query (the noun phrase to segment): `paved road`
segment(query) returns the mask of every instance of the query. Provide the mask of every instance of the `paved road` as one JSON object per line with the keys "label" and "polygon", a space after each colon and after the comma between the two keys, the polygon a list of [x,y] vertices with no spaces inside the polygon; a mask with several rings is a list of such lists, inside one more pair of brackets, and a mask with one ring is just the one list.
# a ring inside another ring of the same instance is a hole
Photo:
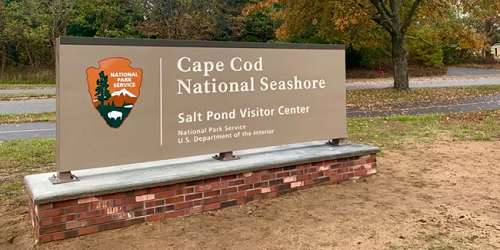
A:
{"label": "paved road", "polygon": [[55,137],[56,130],[55,123],[43,122],[36,122],[32,123],[10,124],[4,124],[0,125],[0,141],[19,139],[46,138],[50,138]]}
{"label": "paved road", "polygon": [[51,112],[55,112],[56,108],[56,103],[54,98],[49,99],[34,99],[18,101],[0,101],[0,113],[34,113]]}
{"label": "paved road", "polygon": [[[410,88],[422,88],[445,87],[457,87],[470,86],[493,85],[500,85],[500,75],[490,75],[492,76],[468,77],[422,77],[414,78],[410,79]],[[383,79],[368,79],[364,80],[356,79],[348,79],[346,84],[347,86],[347,90],[368,89],[376,89],[389,88],[393,87],[393,78],[385,78]]]}
{"label": "paved road", "polygon": [[[449,67],[446,76],[424,77],[416,77],[410,79],[410,87],[413,88],[449,87],[474,86],[487,85],[500,85],[500,69],[483,69],[473,68],[453,67]],[[389,88],[393,87],[393,78],[386,78],[382,79],[347,79],[347,90],[366,89],[372,89]]]}
{"label": "paved road", "polygon": [[0,95],[22,95],[20,94],[29,95],[55,95],[56,93],[56,89],[54,88],[30,88],[26,89],[0,89]]}
{"label": "paved road", "polygon": [[[398,107],[394,106],[386,110],[367,111],[349,108],[347,111],[348,117],[357,117],[380,116],[399,114],[414,114],[437,113],[464,112],[468,112],[486,110],[493,110],[500,109],[500,95],[494,96],[478,97],[469,99],[460,103],[446,104],[445,103],[439,104],[424,105],[424,104],[411,107]],[[0,141],[8,140],[34,138],[50,138],[55,137],[55,123],[45,123],[40,123],[5,124],[0,126]]]}
{"label": "paved road", "polygon": [[489,75],[499,75],[500,77],[500,69],[490,69],[474,68],[454,67],[448,67],[447,71],[447,75],[450,76],[468,76]]}

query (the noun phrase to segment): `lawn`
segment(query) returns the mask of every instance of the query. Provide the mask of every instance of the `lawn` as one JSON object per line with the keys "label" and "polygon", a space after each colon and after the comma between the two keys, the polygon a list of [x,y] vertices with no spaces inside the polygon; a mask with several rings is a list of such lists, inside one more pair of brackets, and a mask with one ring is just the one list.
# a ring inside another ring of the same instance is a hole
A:
{"label": "lawn", "polygon": [[381,89],[359,90],[347,91],[347,107],[356,108],[362,110],[375,110],[384,109],[392,106],[405,107],[413,105],[419,105],[432,103],[435,104],[451,104],[459,102],[465,99],[468,99],[485,96],[495,96],[500,95],[500,85],[492,85],[488,86],[460,87],[436,88],[420,88],[403,91],[392,89]]}
{"label": "lawn", "polygon": [[42,113],[33,113],[11,114],[4,114],[0,113],[0,124],[16,123],[37,122],[54,122],[56,119],[56,113],[54,112],[46,112]]}
{"label": "lawn", "polygon": [[55,98],[55,95],[49,94],[51,95],[45,94],[0,94],[0,101],[14,101],[18,100],[37,99],[42,99]]}

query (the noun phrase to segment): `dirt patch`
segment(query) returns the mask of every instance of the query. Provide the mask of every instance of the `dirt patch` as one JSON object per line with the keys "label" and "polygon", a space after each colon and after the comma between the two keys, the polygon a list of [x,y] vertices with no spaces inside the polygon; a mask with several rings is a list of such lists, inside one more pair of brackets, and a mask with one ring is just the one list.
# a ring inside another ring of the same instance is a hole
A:
{"label": "dirt patch", "polygon": [[[258,201],[247,205],[194,216],[160,221],[42,245],[40,249],[197,249],[279,249],[476,249],[500,249],[500,164],[500,142],[441,140],[432,144],[422,143],[408,145],[403,149],[385,151],[379,158],[378,175],[369,178],[337,185],[322,186],[290,194],[274,199]],[[24,203],[18,208],[0,206],[0,249],[28,249],[34,247]]]}

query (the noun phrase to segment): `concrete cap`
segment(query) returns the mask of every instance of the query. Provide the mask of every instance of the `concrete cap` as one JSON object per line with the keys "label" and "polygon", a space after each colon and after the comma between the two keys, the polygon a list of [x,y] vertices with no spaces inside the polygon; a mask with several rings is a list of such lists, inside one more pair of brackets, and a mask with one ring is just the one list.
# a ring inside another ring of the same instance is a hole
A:
{"label": "concrete cap", "polygon": [[238,151],[234,153],[241,158],[233,161],[219,161],[214,159],[209,155],[142,163],[73,171],[72,173],[78,177],[79,181],[54,185],[48,179],[56,173],[44,173],[25,176],[24,180],[26,188],[35,204],[41,204],[58,201],[121,192],[198,180],[221,176],[307,163],[370,154],[379,152],[379,147],[359,144],[342,144],[338,146],[327,145],[324,141],[311,142]]}

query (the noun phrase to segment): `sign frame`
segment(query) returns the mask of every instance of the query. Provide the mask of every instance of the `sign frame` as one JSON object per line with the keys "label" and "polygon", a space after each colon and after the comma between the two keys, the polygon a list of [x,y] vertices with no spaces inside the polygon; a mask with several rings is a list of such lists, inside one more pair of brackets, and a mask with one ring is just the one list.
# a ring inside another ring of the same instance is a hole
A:
{"label": "sign frame", "polygon": [[[241,42],[196,41],[189,41],[154,39],[127,39],[105,38],[69,37],[61,37],[57,39],[56,54],[56,80],[57,84],[56,97],[56,119],[57,117],[56,130],[57,146],[56,165],[59,173],[66,173],[69,171],[86,168],[74,168],[71,166],[61,166],[62,149],[63,145],[60,144],[63,133],[61,129],[61,125],[63,118],[60,111],[62,107],[61,95],[63,94],[61,90],[61,59],[60,46],[70,45],[97,46],[129,46],[152,47],[204,48],[252,49],[272,49],[295,50],[329,50],[342,51],[345,59],[345,46],[337,44],[306,44],[284,43],[263,43]],[[324,138],[328,140],[342,139],[347,137],[347,129],[343,134],[334,138]],[[345,87],[345,60],[343,60],[340,65],[343,70],[343,83]],[[236,148],[230,150],[238,150],[247,149],[252,147]],[[269,144],[261,147],[280,145],[281,144]],[[344,113],[344,120],[346,119],[345,111]],[[150,159],[153,161],[162,159]],[[344,111],[345,109],[345,98],[344,100]],[[103,167],[100,165],[97,167]]]}

